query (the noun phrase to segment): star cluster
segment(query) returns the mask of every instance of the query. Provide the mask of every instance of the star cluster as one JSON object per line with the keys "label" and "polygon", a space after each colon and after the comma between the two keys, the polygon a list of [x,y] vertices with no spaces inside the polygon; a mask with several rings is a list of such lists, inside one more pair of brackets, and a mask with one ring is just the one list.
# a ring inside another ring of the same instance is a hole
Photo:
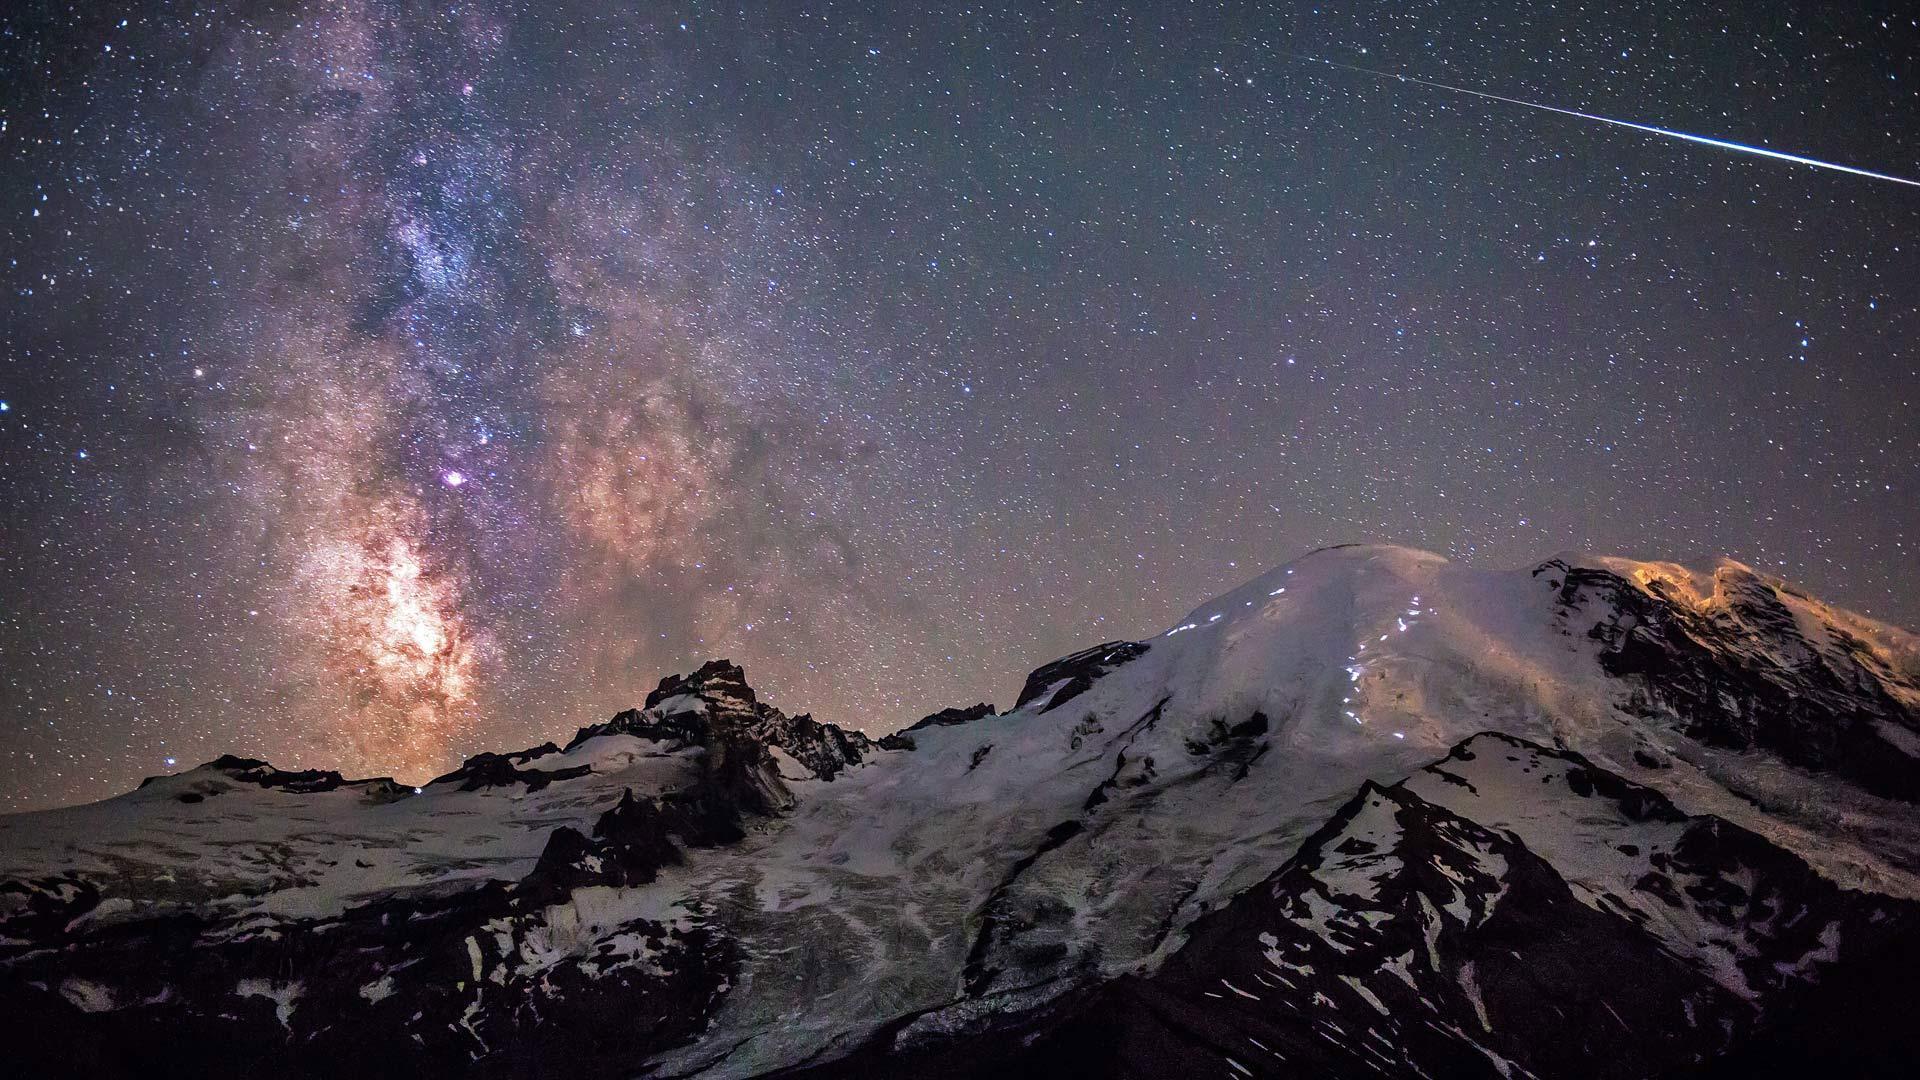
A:
{"label": "star cluster", "polygon": [[1887,620],[1919,624],[1920,197],[1900,186],[1701,148],[1300,60],[1317,57],[1912,176],[1920,166],[1920,21],[1812,5],[1162,4],[978,6],[332,1],[282,4],[26,4],[0,21],[0,807],[91,799],[222,752],[419,780],[475,751],[536,744],[629,705],[663,674],[726,655],[777,704],[878,733],[944,705],[1007,697],[1027,668],[1089,642],[1159,632],[1195,603],[1320,543],[1395,541],[1497,566],[1574,548],[1702,562],[1727,553]]}

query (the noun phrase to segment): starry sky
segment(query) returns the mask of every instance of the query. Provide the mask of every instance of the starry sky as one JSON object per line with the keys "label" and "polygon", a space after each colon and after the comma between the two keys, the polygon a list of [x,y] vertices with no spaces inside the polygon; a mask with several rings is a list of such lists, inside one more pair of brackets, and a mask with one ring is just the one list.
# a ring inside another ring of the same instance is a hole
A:
{"label": "starry sky", "polygon": [[0,18],[0,809],[97,799],[224,752],[420,780],[475,752],[533,745],[631,705],[664,674],[730,656],[772,703],[879,734],[943,706],[1010,699],[1027,669],[1081,645],[1154,633],[1206,598],[1320,544],[1403,542],[1487,566],[1515,566],[1569,548],[1702,563],[1726,553],[1891,622],[1920,625],[1920,190],[1694,145],[1303,60],[1309,57],[1920,177],[1920,29],[1910,5],[1593,3],[1037,4],[470,2],[24,3]]}

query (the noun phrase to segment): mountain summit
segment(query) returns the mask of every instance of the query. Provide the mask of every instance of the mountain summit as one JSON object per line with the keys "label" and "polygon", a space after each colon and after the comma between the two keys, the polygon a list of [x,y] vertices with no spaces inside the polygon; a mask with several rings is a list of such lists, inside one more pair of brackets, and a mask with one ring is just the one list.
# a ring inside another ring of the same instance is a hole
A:
{"label": "mountain summit", "polygon": [[761,703],[740,668],[722,660],[665,680],[639,707],[529,751],[481,755],[419,790],[227,757],[92,805],[0,818],[0,1002],[23,1075],[521,1076],[1541,1076],[1909,1074],[1920,1048],[1908,1022],[1920,936],[1920,645],[1912,635],[1832,607],[1736,562],[1710,570],[1566,554],[1516,571],[1482,571],[1402,547],[1352,546],[1316,551],[1213,600],[1150,639],[1102,643],[1035,669],[1010,710],[951,707],[882,740]]}

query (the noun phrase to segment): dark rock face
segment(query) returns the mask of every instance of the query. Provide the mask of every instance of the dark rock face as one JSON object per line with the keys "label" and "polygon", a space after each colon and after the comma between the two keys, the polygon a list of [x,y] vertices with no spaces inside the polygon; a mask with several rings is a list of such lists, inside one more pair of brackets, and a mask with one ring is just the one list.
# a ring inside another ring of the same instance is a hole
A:
{"label": "dark rock face", "polygon": [[[1077,987],[1033,1009],[976,1012],[937,1024],[903,1020],[845,1059],[794,1072],[796,1076],[1044,1077],[1048,1076],[1597,1077],[1789,1075],[1753,1048],[1790,1044],[1786,1061],[1815,1062],[1788,1040],[1806,1031],[1820,1048],[1839,1041],[1811,1030],[1802,1011],[1830,985],[1848,1001],[1911,1000],[1905,968],[1886,957],[1913,958],[1920,905],[1842,890],[1761,837],[1711,816],[1689,817],[1661,796],[1569,754],[1485,734],[1403,784],[1365,786],[1274,875],[1195,924],[1185,945],[1155,973]],[[1846,1023],[1853,1040],[1836,1051],[1872,1074],[1920,1042],[1881,1005],[1885,1029]],[[1648,869],[1596,893],[1589,826],[1642,839]],[[1490,827],[1423,797],[1422,790],[1521,821],[1589,879],[1573,886],[1561,867],[1529,849],[1515,832]]]}
{"label": "dark rock face", "polygon": [[1873,955],[1856,958],[1829,971],[1816,986],[1801,987],[1752,1038],[1704,1067],[1698,1074],[1707,1080],[1749,1080],[1756,1077],[1800,1078],[1826,1076],[1881,1080],[1904,1080],[1914,1075],[1915,1063],[1920,1061],[1920,1026],[1913,1023],[1912,973],[1920,966],[1920,935],[1909,934],[1882,942]]}
{"label": "dark rock face", "polygon": [[1223,745],[1239,740],[1250,740],[1266,734],[1270,725],[1269,719],[1261,712],[1255,711],[1242,721],[1230,724],[1226,720],[1216,719],[1210,725],[1205,738],[1189,739],[1187,745],[1188,752],[1197,756],[1206,754]]}
{"label": "dark rock face", "polygon": [[[202,768],[234,782],[301,794],[324,792],[350,786],[367,788],[372,794],[393,795],[402,791],[402,787],[388,777],[365,780],[347,780],[337,771],[316,769],[297,771],[280,770],[264,761],[228,754],[207,763]],[[144,788],[166,777],[148,777],[140,786]],[[202,796],[219,793],[216,788],[193,793]]]}
{"label": "dark rock face", "polygon": [[101,899],[99,887],[81,875],[69,873],[50,877],[0,881],[0,941],[21,941],[51,945],[64,941],[71,923],[97,907]]}
{"label": "dark rock face", "polygon": [[904,730],[910,732],[932,727],[955,726],[971,723],[981,719],[997,715],[995,706],[990,703],[983,702],[963,708],[946,708],[923,718]]}
{"label": "dark rock face", "polygon": [[583,776],[590,770],[584,765],[555,770],[523,769],[519,767],[532,760],[561,752],[556,745],[550,742],[539,747],[511,754],[482,753],[466,760],[459,769],[430,781],[432,785],[453,784],[463,791],[524,785],[528,791],[539,791],[554,782]]}
{"label": "dark rock face", "polygon": [[[8,1020],[3,1073],[40,1077],[450,1077],[691,1075],[772,1035],[724,1025],[768,1000],[728,995],[788,977],[800,991],[767,1015],[829,1033],[789,1077],[1553,1077],[1911,1075],[1920,1055],[1911,974],[1920,964],[1920,903],[1836,884],[1766,836],[1676,802],[1580,755],[1496,733],[1476,734],[1427,767],[1299,805],[1319,829],[1217,878],[1257,885],[1196,892],[1222,862],[1168,863],[1217,800],[1238,820],[1280,788],[1260,786],[1312,704],[1271,697],[1216,717],[1159,700],[1044,718],[1149,647],[1117,641],[1044,665],[1026,680],[1020,716],[990,723],[991,704],[939,711],[881,742],[760,702],[739,667],[723,660],[662,680],[641,708],[521,753],[475,755],[417,799],[398,785],[224,757],[108,812],[158,813],[161,824],[134,834],[166,850],[203,827],[212,840],[130,877],[109,845],[50,873],[0,878],[0,1015]],[[1721,746],[1767,750],[1803,768],[1913,801],[1911,673],[1894,670],[1833,626],[1816,627],[1757,575],[1723,570],[1713,601],[1558,561],[1541,566],[1565,633],[1590,635],[1637,717],[1608,760],[1635,776],[1686,777],[1690,758],[1652,744],[1674,728]],[[999,822],[976,813],[1041,784],[1061,784],[1019,811],[989,854],[966,862],[902,832],[844,835],[862,814],[892,815],[913,798],[933,807],[931,833]],[[854,982],[870,949],[918,958],[943,941],[949,967],[910,970],[921,994],[908,1014],[895,985],[861,985],[822,1021],[817,1001],[848,991],[801,962],[805,934],[828,939]],[[1121,975],[1091,913],[1140,894],[1174,897],[1124,924],[1137,943]],[[903,887],[862,861],[891,843],[915,860]],[[865,781],[840,777],[941,727],[916,757],[889,755]],[[778,832],[772,821],[819,793],[846,795]],[[287,830],[219,831],[228,820],[288,821]],[[874,917],[897,902],[924,927]],[[1181,788],[1202,793],[1153,818]]]}
{"label": "dark rock face", "polygon": [[225,773],[234,779],[268,788],[276,788],[298,793],[307,793],[333,790],[347,783],[338,772],[327,770],[308,770],[293,772],[276,769],[264,761],[228,755],[224,755],[209,763],[209,767]]}
{"label": "dark rock face", "polygon": [[1920,800],[1920,758],[1910,749],[1920,745],[1920,711],[1902,702],[1920,690],[1910,675],[1892,670],[1842,628],[1826,624],[1809,637],[1782,598],[1785,587],[1737,566],[1724,566],[1715,574],[1713,595],[1701,606],[1688,601],[1669,583],[1656,579],[1642,587],[1611,572],[1551,561],[1534,572],[1554,583],[1570,629],[1591,619],[1585,633],[1602,644],[1601,663],[1607,673],[1631,680],[1635,688],[1627,707],[1640,715],[1667,717],[1691,738],[1733,749],[1765,748],[1804,768],[1836,771],[1883,797]]}
{"label": "dark rock face", "polygon": [[[654,882],[661,867],[680,864],[684,858],[673,842],[674,835],[687,836],[687,823],[666,814],[652,798],[635,799],[630,788],[624,791],[621,802],[601,816],[590,838],[570,827],[555,828],[532,873],[522,881],[523,887],[540,890],[555,903],[576,889],[592,885],[634,886]],[[704,841],[725,833],[709,828],[696,828],[692,835]]]}
{"label": "dark rock face", "polygon": [[861,763],[866,757],[879,749],[878,744],[862,733],[848,730],[813,719],[810,714],[802,714],[788,719],[771,719],[756,730],[758,735],[768,746],[777,746],[804,765],[820,779],[832,780],[847,768]]}
{"label": "dark rock face", "polygon": [[727,660],[716,660],[708,662],[687,677],[676,674],[664,677],[653,692],[648,693],[644,707],[650,709],[657,707],[669,698],[682,695],[693,695],[750,706],[757,703],[756,694],[746,682],[743,669]]}
{"label": "dark rock face", "polygon": [[[1739,1030],[1752,1020],[1739,1000],[1660,950],[1659,942],[1626,920],[1580,904],[1553,868],[1511,840],[1396,789],[1366,789],[1276,878],[1205,922],[1152,989],[1175,997],[1196,1033],[1220,1055],[1266,1048],[1263,1073],[1285,1064],[1337,1075],[1371,1072],[1369,1061],[1405,1073],[1496,1076],[1508,1062],[1542,1075],[1647,1076],[1692,1063],[1719,1049],[1725,1026]],[[1593,970],[1633,971],[1633,980],[1596,980]]]}
{"label": "dark rock face", "polygon": [[[101,890],[84,875],[0,882],[0,1013],[30,1025],[9,1047],[13,1065],[34,1076],[189,1077],[265,1072],[293,1077],[542,1075],[563,1061],[571,1075],[613,1077],[700,1032],[737,976],[737,947],[725,927],[695,908],[663,921],[631,891],[685,860],[684,851],[736,843],[754,819],[778,814],[793,802],[770,752],[777,738],[826,779],[855,762],[872,744],[807,717],[790,718],[756,701],[737,666],[711,663],[689,678],[664,681],[645,712],[628,712],[580,735],[631,734],[660,741],[689,781],[648,796],[627,787],[586,832],[571,826],[553,827],[533,868],[516,880],[471,878],[379,896],[332,915],[241,924],[188,910],[134,921],[74,922],[101,905]],[[540,762],[563,752],[551,743],[516,754],[479,754],[433,785],[444,792],[504,791],[512,799],[568,786],[592,775],[590,763],[541,769]],[[248,759],[222,758],[191,786],[215,794],[234,781],[306,797],[351,785],[334,773],[287,773]],[[684,708],[664,714],[656,706],[685,694]]]}
{"label": "dark rock face", "polygon": [[[20,1075],[55,1077],[194,1077],[265,1074],[300,1077],[528,1075],[557,1060],[576,1064],[586,1075],[613,1075],[627,1062],[692,1035],[724,987],[732,962],[729,942],[709,928],[636,921],[630,928],[648,962],[606,955],[520,974],[520,952],[554,915],[539,892],[496,883],[440,897],[374,902],[333,918],[271,934],[242,934],[188,917],[88,935],[56,959],[16,959],[0,989],[0,1005],[13,1020],[31,1019],[9,1046]],[[102,1010],[104,988],[142,996],[140,1005]]]}
{"label": "dark rock face", "polygon": [[1042,666],[1028,675],[1016,704],[1016,709],[1050,692],[1050,697],[1042,712],[1057,708],[1091,688],[1093,681],[1105,673],[1146,653],[1150,647],[1143,642],[1114,641],[1084,650]]}
{"label": "dark rock face", "polygon": [[936,727],[959,726],[997,715],[995,705],[983,702],[964,708],[946,708],[925,717],[906,728],[882,738],[877,744],[883,749],[898,750],[911,750],[916,748],[910,733]]}
{"label": "dark rock face", "polygon": [[[1013,864],[988,896],[979,930],[970,949],[963,975],[965,993],[971,996],[980,994],[1001,971],[989,962],[992,952],[1005,934],[1031,929],[1032,917],[1022,918],[1013,911],[1009,899],[1009,887],[1038,860],[1080,834],[1085,828],[1080,820],[1066,820],[1051,827],[1034,850]],[[1058,959],[1065,950],[1052,942],[1025,949],[1025,960],[1042,964]],[[1052,913],[1055,922],[1066,913]]]}
{"label": "dark rock face", "polygon": [[666,743],[677,743],[689,745],[705,745],[709,736],[709,726],[701,714],[693,709],[665,715],[628,708],[605,722],[580,728],[564,749],[570,751],[591,738],[602,735],[625,734]]}
{"label": "dark rock face", "polygon": [[740,667],[725,660],[714,660],[687,676],[669,675],[647,696],[645,709],[622,712],[607,723],[580,729],[569,745],[569,749],[599,734],[628,734],[663,742],[705,746],[720,742],[747,740],[765,748],[777,747],[822,780],[832,780],[849,767],[857,765],[882,747],[866,735],[813,719],[808,713],[791,717],[759,701]]}

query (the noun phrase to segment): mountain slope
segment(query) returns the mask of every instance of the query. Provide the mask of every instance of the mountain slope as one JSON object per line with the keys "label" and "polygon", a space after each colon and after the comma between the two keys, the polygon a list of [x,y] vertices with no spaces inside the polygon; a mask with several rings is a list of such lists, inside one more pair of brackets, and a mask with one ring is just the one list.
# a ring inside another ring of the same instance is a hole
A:
{"label": "mountain slope", "polygon": [[[1911,998],[1905,978],[1890,979],[1879,958],[1920,930],[1920,904],[1841,889],[1766,840],[1714,817],[1685,815],[1657,793],[1596,768],[1578,756],[1490,733],[1469,739],[1444,760],[1389,788],[1367,784],[1273,876],[1197,921],[1186,944],[1150,976],[1124,976],[1029,1016],[949,1029],[909,1025],[855,1057],[808,1072],[817,1077],[900,1071],[932,1076],[1043,1076],[1092,1061],[1114,1076],[1646,1076],[1685,1073],[1796,1017],[1810,989],[1833,979]],[[1904,1056],[1920,1045],[1907,1037],[1889,1048]],[[1749,1062],[1750,1075],[1771,1075],[1764,1062]]]}
{"label": "mountain slope", "polygon": [[[519,755],[483,755],[421,791],[224,759],[93,806],[0,819],[0,1004],[38,1017],[49,1055],[70,1039],[150,1059],[142,1075],[200,1072],[199,1033],[266,1067],[332,1076],[372,1061],[416,1071],[513,1074],[559,1056],[581,1075],[753,1076],[781,1069],[1042,1068],[1051,1052],[1146,1076],[1160,1063],[1268,1073],[1416,1074],[1508,1068],[1543,1075],[1640,1075],[1739,1054],[1818,1002],[1816,986],[1878,986],[1862,965],[1920,895],[1920,785],[1911,782],[1920,740],[1920,652],[1911,636],[1831,608],[1733,563],[1704,576],[1666,565],[1564,556],[1514,573],[1477,570],[1403,548],[1353,547],[1316,552],[1210,602],[1153,639],[1100,645],[1036,669],[1010,711],[947,710],[882,741],[760,704],[732,664],[665,680],[642,708]],[[1636,1034],[1637,1055],[1579,1055],[1546,1033],[1568,1021],[1598,1039],[1613,1022]],[[1644,973],[1638,990],[1591,979],[1597,956]],[[1272,968],[1267,935],[1313,973]],[[1281,1056],[1243,1057],[1252,1037]]]}

